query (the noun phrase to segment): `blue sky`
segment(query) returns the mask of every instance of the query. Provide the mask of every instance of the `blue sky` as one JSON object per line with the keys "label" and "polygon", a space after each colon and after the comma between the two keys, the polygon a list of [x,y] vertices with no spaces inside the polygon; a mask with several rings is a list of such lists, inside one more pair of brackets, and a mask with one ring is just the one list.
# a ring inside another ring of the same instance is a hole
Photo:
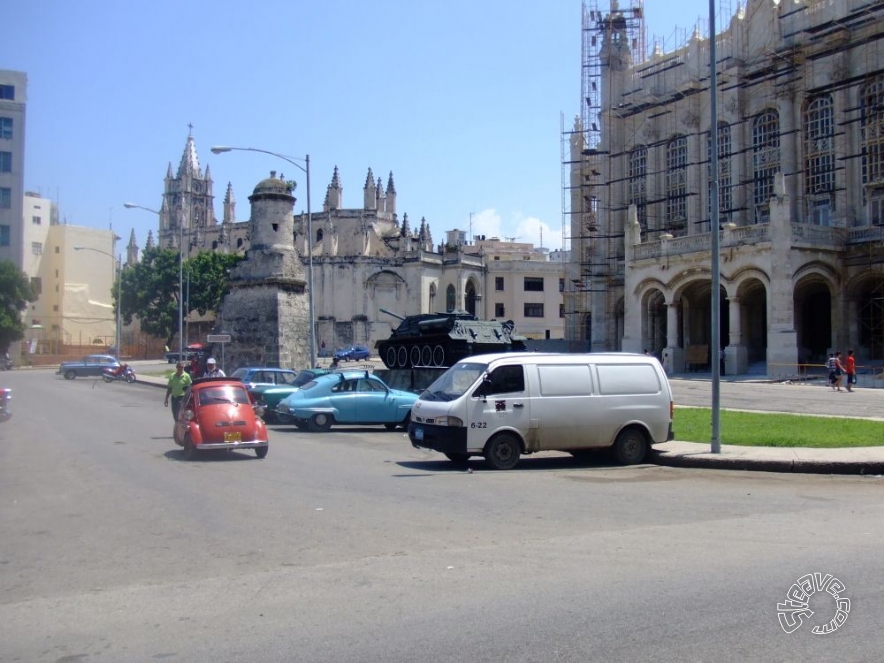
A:
{"label": "blue sky", "polygon": [[[345,207],[360,207],[368,167],[385,182],[393,171],[399,216],[407,212],[413,228],[426,216],[437,245],[455,227],[482,235],[520,238],[554,250],[562,245],[560,112],[568,126],[580,109],[580,0],[372,0],[256,0],[250,3],[215,0],[129,2],[124,0],[5,0],[2,16],[8,27],[0,44],[0,67],[29,74],[25,187],[59,201],[61,218],[76,226],[113,227],[126,243],[133,228],[141,248],[158,219],[147,211],[123,209],[123,201],[159,209],[168,162],[177,170],[191,122],[201,165],[211,164],[218,219],[227,182],[233,182],[239,220],[248,220],[248,194],[273,169],[298,182],[296,211],[306,208],[304,173],[273,157],[243,151],[212,155],[212,145],[254,147],[297,157],[310,153],[312,208],[320,209],[334,166],[340,167]],[[645,0],[648,38],[659,35],[669,48],[708,11],[708,0]]]}

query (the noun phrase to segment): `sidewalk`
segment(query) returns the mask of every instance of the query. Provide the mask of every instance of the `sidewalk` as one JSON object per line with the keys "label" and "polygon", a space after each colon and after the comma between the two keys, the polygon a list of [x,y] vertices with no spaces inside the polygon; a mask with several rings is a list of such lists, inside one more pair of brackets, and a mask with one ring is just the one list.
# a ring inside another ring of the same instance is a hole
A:
{"label": "sidewalk", "polygon": [[[884,475],[884,447],[822,448],[786,448],[721,445],[721,453],[711,454],[711,444],[677,441],[653,445],[646,462],[666,466],[692,468],[797,473],[875,475]],[[782,390],[784,386],[753,376],[732,376],[731,382],[745,382],[759,400],[775,398],[783,405],[783,399],[776,396],[778,390]],[[784,411],[796,410],[795,414],[805,414],[809,411],[821,412],[821,407],[805,403],[785,404]],[[692,383],[696,387],[698,382],[709,382],[709,378],[700,374],[694,380],[684,375],[673,379],[673,387],[678,391],[678,382]],[[138,376],[137,382],[165,388],[167,380],[161,377],[147,376]],[[821,399],[833,399],[827,388],[805,392],[803,387],[797,387],[802,395],[813,394]],[[882,437],[884,437],[884,422],[882,422]],[[745,404],[739,409],[747,409]]]}

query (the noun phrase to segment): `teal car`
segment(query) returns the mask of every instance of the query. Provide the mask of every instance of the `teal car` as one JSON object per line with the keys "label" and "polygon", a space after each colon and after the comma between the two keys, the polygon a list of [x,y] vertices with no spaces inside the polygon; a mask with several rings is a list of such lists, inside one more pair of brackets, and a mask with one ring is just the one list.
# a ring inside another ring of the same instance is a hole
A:
{"label": "teal car", "polygon": [[317,432],[326,432],[334,425],[340,424],[357,425],[383,425],[390,431],[399,426],[407,428],[410,418],[411,406],[419,399],[417,394],[390,388],[378,377],[366,371],[345,371],[318,376],[281,401],[277,407],[277,414],[293,421],[299,428]]}
{"label": "teal car", "polygon": [[330,373],[328,369],[299,370],[290,384],[258,384],[250,388],[249,391],[256,403],[263,405],[264,409],[263,419],[268,423],[288,423],[292,421],[277,412],[277,407],[281,401],[295,392],[302,386],[320,375],[324,375]]}

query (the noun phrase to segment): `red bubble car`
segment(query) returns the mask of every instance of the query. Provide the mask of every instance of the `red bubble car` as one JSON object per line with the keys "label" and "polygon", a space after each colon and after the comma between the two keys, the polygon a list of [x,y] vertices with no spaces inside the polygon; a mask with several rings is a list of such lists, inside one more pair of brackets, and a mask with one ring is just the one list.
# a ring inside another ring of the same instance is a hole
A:
{"label": "red bubble car", "polygon": [[260,411],[250,396],[244,383],[238,380],[227,378],[202,378],[194,381],[182,400],[173,435],[175,443],[183,448],[184,456],[188,461],[194,459],[198,451],[218,449],[234,450],[243,449],[253,449],[258,458],[264,458],[267,454],[269,446],[268,432]]}

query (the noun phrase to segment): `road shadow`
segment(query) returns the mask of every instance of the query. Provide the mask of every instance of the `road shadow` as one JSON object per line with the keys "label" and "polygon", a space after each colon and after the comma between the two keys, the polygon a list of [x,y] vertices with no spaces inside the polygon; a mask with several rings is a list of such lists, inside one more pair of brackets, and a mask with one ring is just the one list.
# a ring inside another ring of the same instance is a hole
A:
{"label": "road shadow", "polygon": [[253,450],[205,450],[196,452],[196,456],[194,460],[189,460],[185,459],[183,449],[179,448],[167,450],[163,455],[168,460],[186,463],[215,462],[229,462],[253,460],[259,460],[256,456]]}
{"label": "road shadow", "polygon": [[[508,473],[558,471],[580,469],[600,469],[623,468],[624,466],[615,461],[608,449],[603,450],[582,452],[578,458],[569,454],[554,455],[530,456],[522,457],[515,469],[504,471]],[[397,461],[397,465],[405,469],[418,471],[422,474],[396,474],[395,477],[406,478],[438,474],[492,472],[500,472],[489,467],[481,456],[475,456],[464,462],[454,462],[442,457],[437,459]]]}

